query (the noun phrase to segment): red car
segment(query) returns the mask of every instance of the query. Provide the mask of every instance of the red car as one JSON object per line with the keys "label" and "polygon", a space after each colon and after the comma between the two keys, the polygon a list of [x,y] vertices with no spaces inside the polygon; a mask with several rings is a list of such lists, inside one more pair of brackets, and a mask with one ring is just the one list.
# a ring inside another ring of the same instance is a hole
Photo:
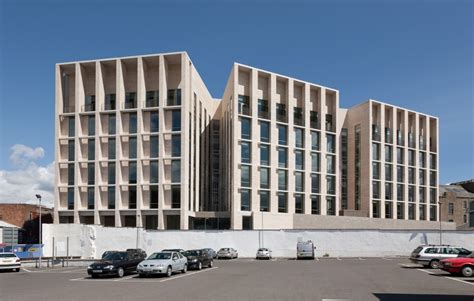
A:
{"label": "red car", "polygon": [[474,274],[474,253],[472,253],[466,257],[460,257],[452,258],[441,260],[440,267],[441,269],[446,271],[452,274],[461,274],[466,277],[472,277]]}

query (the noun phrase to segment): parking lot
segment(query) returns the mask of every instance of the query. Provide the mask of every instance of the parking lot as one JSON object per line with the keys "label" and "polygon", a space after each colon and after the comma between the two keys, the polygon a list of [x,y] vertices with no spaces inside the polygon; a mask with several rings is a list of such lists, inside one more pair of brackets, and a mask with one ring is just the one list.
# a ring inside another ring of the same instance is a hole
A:
{"label": "parking lot", "polygon": [[196,271],[189,271],[185,274],[178,273],[169,278],[165,277],[140,278],[136,275],[128,275],[122,278],[108,278],[92,279],[87,275],[85,267],[75,267],[48,269],[23,268],[20,273],[0,272],[0,300],[147,300],[151,299],[160,300],[320,300],[330,299],[370,300],[474,300],[474,278],[454,277],[440,270],[427,270],[410,263],[406,259],[388,258],[321,258],[313,261],[297,261],[293,259],[275,259],[267,261],[259,261],[252,259],[216,260],[213,268]]}

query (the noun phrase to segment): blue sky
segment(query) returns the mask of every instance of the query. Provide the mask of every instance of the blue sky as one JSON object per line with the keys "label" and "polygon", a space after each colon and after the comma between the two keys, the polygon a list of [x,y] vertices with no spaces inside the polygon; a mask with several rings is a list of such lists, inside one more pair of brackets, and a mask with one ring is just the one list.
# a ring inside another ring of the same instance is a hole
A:
{"label": "blue sky", "polygon": [[[233,61],[254,66],[338,89],[340,93],[342,107],[348,107],[371,98],[440,117],[440,183],[456,181],[474,177],[473,26],[473,1],[289,1],[228,2],[224,5],[216,1],[200,1],[198,5],[191,1],[168,2],[150,1],[112,1],[83,2],[2,0],[0,6],[0,98],[0,173],[21,169],[11,158],[13,146],[19,143],[33,149],[23,154],[25,160],[46,168],[54,159],[54,64],[60,62],[186,50],[215,98],[221,96]],[[39,154],[37,148],[43,148],[43,153]]]}

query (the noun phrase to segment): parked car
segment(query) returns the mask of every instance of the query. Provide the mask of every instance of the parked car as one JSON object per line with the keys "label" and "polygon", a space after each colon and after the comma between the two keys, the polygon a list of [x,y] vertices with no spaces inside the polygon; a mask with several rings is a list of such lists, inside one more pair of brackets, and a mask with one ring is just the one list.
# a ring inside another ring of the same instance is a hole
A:
{"label": "parked car", "polygon": [[217,258],[217,253],[214,249],[210,248],[206,248],[203,250],[206,250],[210,255],[211,253],[211,255],[213,259]]}
{"label": "parked car", "polygon": [[271,259],[272,257],[272,251],[270,249],[266,248],[259,248],[256,254],[256,259]]}
{"label": "parked car", "polygon": [[314,251],[316,247],[315,247],[313,242],[310,240],[304,242],[302,241],[297,242],[297,259],[314,259],[315,257]]}
{"label": "parked car", "polygon": [[465,257],[461,257],[445,259],[441,260],[440,265],[441,269],[448,272],[452,274],[460,274],[465,277],[474,277],[474,254],[472,253]]}
{"label": "parked car", "polygon": [[232,248],[221,248],[217,253],[217,257],[218,259],[225,258],[231,259],[236,258],[238,258],[238,254],[237,250],[236,250]]}
{"label": "parked car", "polygon": [[135,272],[138,264],[145,258],[143,253],[135,252],[120,251],[118,252],[110,252],[103,258],[99,261],[95,262],[88,266],[87,270],[88,274],[95,278],[102,276],[115,276],[122,277],[126,274]]}
{"label": "parked car", "polygon": [[0,253],[0,270],[10,270],[14,271],[19,272],[21,267],[21,261],[19,257],[14,253],[8,252],[4,252],[6,253]]}
{"label": "parked car", "polygon": [[126,249],[127,252],[138,253],[144,258],[148,257],[147,256],[146,252],[143,250],[139,248],[135,249]]}
{"label": "parked car", "polygon": [[189,250],[184,253],[184,255],[187,259],[189,269],[194,268],[200,270],[203,268],[201,267],[207,267],[211,268],[213,265],[213,258],[211,254],[206,250],[208,249],[199,249],[197,250]]}
{"label": "parked car", "polygon": [[461,247],[455,247],[448,245],[421,245],[416,248],[411,254],[410,261],[414,263],[420,264],[426,267],[439,268],[440,261],[447,258],[464,257],[470,254],[472,252]]}
{"label": "parked car", "polygon": [[164,252],[178,252],[184,255],[185,251],[184,249],[165,249],[161,251]]}
{"label": "parked car", "polygon": [[138,264],[137,271],[140,277],[148,275],[159,274],[164,274],[168,277],[170,277],[174,271],[180,271],[186,274],[188,265],[187,258],[179,252],[158,252],[151,255],[146,259]]}
{"label": "parked car", "polygon": [[110,251],[106,251],[102,254],[101,258],[103,258],[109,254],[111,253],[118,252],[120,251],[117,250],[114,250]]}

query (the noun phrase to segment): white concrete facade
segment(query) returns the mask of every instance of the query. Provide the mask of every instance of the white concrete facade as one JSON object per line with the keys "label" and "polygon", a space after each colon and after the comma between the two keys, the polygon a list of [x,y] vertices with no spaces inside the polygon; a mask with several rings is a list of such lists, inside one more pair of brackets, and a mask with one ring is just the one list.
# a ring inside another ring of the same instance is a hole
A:
{"label": "white concrete facade", "polygon": [[[319,218],[326,215],[344,215],[396,220],[402,228],[405,220],[438,221],[438,205],[430,198],[438,196],[438,118],[371,100],[350,109],[341,109],[339,103],[339,91],[248,66],[234,63],[222,99],[213,99],[186,52],[56,64],[56,154],[55,223],[79,223],[123,227],[143,227],[149,229],[291,229],[302,227],[298,216],[306,216],[304,224],[320,227]],[[397,162],[397,148],[403,155],[404,161]],[[397,143],[396,131],[400,131],[403,144]],[[374,157],[373,145],[378,145],[379,156]],[[397,178],[397,167],[401,168],[404,177]],[[381,129],[387,130],[387,135],[380,135]]]}

